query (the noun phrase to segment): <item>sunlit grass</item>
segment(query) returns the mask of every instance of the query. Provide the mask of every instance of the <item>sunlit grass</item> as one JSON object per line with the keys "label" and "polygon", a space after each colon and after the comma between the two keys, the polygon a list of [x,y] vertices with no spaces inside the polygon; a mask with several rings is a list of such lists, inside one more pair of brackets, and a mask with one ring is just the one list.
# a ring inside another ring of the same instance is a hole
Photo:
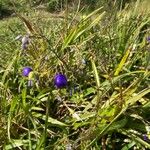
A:
{"label": "sunlit grass", "polygon": [[[70,146],[74,149],[123,149],[134,148],[143,149],[150,148],[149,139],[150,141],[149,104],[150,89],[149,85],[150,81],[149,61],[150,57],[149,48],[149,41],[146,40],[149,35],[150,16],[148,11],[140,11],[142,3],[135,3],[136,7],[125,8],[107,16],[107,11],[104,12],[102,7],[88,14],[81,11],[71,12],[65,12],[59,16],[56,16],[43,11],[27,11],[28,16],[19,13],[13,18],[1,21],[0,26],[2,29],[0,32],[2,38],[0,47],[1,52],[0,90],[1,94],[0,121],[0,133],[4,136],[0,136],[1,147],[6,150],[18,148],[21,149],[33,149],[37,150],[48,149],[60,149],[68,150]],[[60,89],[54,86],[54,78],[56,74],[62,72],[67,78],[67,87]],[[15,40],[16,36],[21,34],[23,36],[29,35],[29,44],[27,44],[27,48],[21,49],[22,41]],[[31,67],[34,71],[27,77],[22,76],[22,69],[27,66]],[[27,83],[30,81],[34,82],[32,86]]]}

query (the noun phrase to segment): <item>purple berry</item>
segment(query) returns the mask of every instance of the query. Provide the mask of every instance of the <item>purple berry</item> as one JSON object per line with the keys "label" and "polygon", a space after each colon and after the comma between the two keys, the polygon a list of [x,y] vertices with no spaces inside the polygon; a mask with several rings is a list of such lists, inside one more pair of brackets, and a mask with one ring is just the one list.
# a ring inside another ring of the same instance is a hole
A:
{"label": "purple berry", "polygon": [[148,136],[145,134],[143,134],[143,137],[144,141],[148,141]]}
{"label": "purple berry", "polygon": [[147,41],[150,42],[150,37],[149,38],[148,36]]}
{"label": "purple berry", "polygon": [[26,44],[22,44],[21,46],[22,50],[23,50],[27,49],[28,45]]}
{"label": "purple berry", "polygon": [[24,74],[22,75],[27,77],[32,70],[30,67],[24,67],[23,70],[22,74]]}
{"label": "purple berry", "polygon": [[54,83],[57,88],[62,88],[66,86],[67,84],[67,79],[65,75],[61,74],[57,74],[54,79]]}

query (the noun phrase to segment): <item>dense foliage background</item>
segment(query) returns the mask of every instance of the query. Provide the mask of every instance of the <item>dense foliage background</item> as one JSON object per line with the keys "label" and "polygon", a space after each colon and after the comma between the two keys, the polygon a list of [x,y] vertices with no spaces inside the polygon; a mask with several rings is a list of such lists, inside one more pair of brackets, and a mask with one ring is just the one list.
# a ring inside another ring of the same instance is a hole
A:
{"label": "dense foliage background", "polygon": [[[113,0],[85,0],[81,1],[65,0],[16,0],[14,1],[0,0],[0,52],[0,149],[9,150],[9,149],[36,150],[48,149],[61,150],[116,150],[126,150],[130,149],[143,150],[150,149],[150,78],[150,4],[149,0],[137,1]],[[59,73],[64,74],[67,78],[67,86],[63,88],[56,87],[54,83],[54,78]],[[22,75],[23,68],[28,66],[33,69],[27,77]]]}

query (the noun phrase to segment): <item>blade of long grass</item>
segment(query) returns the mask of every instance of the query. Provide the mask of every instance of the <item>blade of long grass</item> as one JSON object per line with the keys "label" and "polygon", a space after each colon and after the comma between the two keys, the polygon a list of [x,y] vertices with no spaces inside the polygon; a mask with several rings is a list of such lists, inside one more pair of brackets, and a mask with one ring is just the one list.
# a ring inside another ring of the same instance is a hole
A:
{"label": "blade of long grass", "polygon": [[149,93],[150,93],[150,89],[146,89],[138,95],[130,99],[129,100],[127,105],[126,103],[126,105],[120,112],[119,114],[118,112],[118,115],[105,127],[97,136],[88,146],[86,146],[85,150],[89,147],[99,138],[103,136],[103,134],[105,134],[109,128],[109,126],[110,128],[112,124],[126,111],[130,105],[130,104],[134,104],[134,103],[145,95]]}
{"label": "blade of long grass", "polygon": [[22,100],[23,108],[26,108],[26,104],[27,106],[26,101],[27,93],[27,89],[25,87],[22,91]]}
{"label": "blade of long grass", "polygon": [[150,144],[143,140],[139,137],[135,135],[127,130],[122,129],[118,129],[118,131],[127,136],[131,138],[133,138],[131,139],[137,143],[139,143],[145,147],[150,149]]}
{"label": "blade of long grass", "polygon": [[31,33],[35,33],[35,31],[32,26],[30,22],[24,17],[20,14],[18,13],[16,13],[17,15],[22,21],[30,32]]}
{"label": "blade of long grass", "polygon": [[3,84],[5,81],[6,77],[11,69],[16,60],[17,60],[18,56],[18,51],[17,51],[12,60],[7,67],[6,70],[3,75],[2,80]]}
{"label": "blade of long grass", "polygon": [[89,30],[94,26],[97,24],[98,24],[98,23],[104,15],[105,13],[104,11],[102,14],[97,16],[92,22],[83,28],[82,29],[81,31],[77,33],[74,39],[75,40],[84,33]]}
{"label": "blade of long grass", "polygon": [[[66,124],[61,122],[56,119],[54,119],[50,117],[48,117],[48,123],[55,125],[62,126],[63,127],[64,126],[68,126]],[[41,118],[42,120],[46,120],[46,115],[40,114],[41,113],[32,112],[32,115],[37,118]]]}
{"label": "blade of long grass", "polygon": [[98,15],[91,23],[87,23],[86,20],[90,19],[90,17],[98,13],[100,9],[98,9],[96,10],[89,15],[82,21],[76,26],[72,29],[68,36],[66,36],[66,39],[65,37],[64,42],[62,46],[61,50],[63,50],[68,47],[71,42],[74,41],[78,38],[84,33],[89,30],[98,23],[105,13],[104,11],[101,15]]}
{"label": "blade of long grass", "polygon": [[127,59],[131,51],[131,49],[129,48],[124,55],[121,60],[114,74],[116,76],[119,74],[123,67],[126,62]]}
{"label": "blade of long grass", "polygon": [[10,135],[11,123],[12,117],[16,107],[18,101],[18,97],[14,97],[11,102],[10,110],[9,111],[8,119],[7,122],[8,120],[7,125],[7,129],[8,139],[10,140],[11,139]]}
{"label": "blade of long grass", "polygon": [[144,96],[149,93],[150,93],[150,88],[147,88],[145,89],[139,93],[135,96],[126,101],[125,105],[132,105],[139,100]]}
{"label": "blade of long grass", "polygon": [[92,68],[94,73],[96,84],[98,89],[100,86],[100,80],[96,66],[94,61],[91,59]]}
{"label": "blade of long grass", "polygon": [[94,140],[90,142],[90,144],[86,146],[84,150],[88,149],[88,148],[94,144],[99,138],[103,136],[104,132],[105,134],[107,129],[108,130],[111,125],[120,117],[120,114],[121,116],[123,112],[124,113],[127,109],[129,107],[125,107],[125,108],[121,110],[119,114],[107,125],[106,124],[106,128],[105,126],[104,129],[98,134]]}
{"label": "blade of long grass", "polygon": [[4,149],[7,150],[11,150],[15,148],[19,148],[20,150],[21,146],[26,145],[27,145],[29,141],[28,140],[24,140],[20,139],[18,140],[14,139],[16,140],[12,139],[10,142],[10,144],[4,146]]}

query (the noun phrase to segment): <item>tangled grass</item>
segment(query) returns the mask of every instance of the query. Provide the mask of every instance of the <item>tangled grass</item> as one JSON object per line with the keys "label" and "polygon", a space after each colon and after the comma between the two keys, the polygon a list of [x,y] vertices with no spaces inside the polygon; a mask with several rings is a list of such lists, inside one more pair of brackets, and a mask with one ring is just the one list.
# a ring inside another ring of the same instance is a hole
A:
{"label": "tangled grass", "polygon": [[[150,44],[147,38],[149,37],[150,15],[147,11],[139,10],[141,3],[137,2],[134,8],[125,7],[123,10],[115,11],[114,14],[109,15],[100,8],[88,14],[83,14],[78,8],[76,12],[70,13],[65,13],[64,17],[58,18],[44,18],[43,14],[36,13],[32,14],[29,13],[28,19],[24,15],[16,13],[21,22],[15,18],[16,23],[9,25],[5,29],[5,38],[2,37],[1,49],[4,53],[1,54],[0,89],[1,94],[0,97],[0,120],[0,147],[6,150],[13,149],[25,149],[34,150],[50,149],[63,150],[77,149],[86,150],[90,149],[94,150],[99,149],[120,149],[124,150],[131,149],[150,149],[150,124],[149,120],[150,106],[150,62]],[[54,76],[60,72],[66,75],[68,80],[68,84],[66,88],[58,89],[54,86]],[[25,49],[21,49],[22,41],[14,40],[19,33],[24,37],[28,35],[29,39],[29,43]],[[29,65],[34,71],[27,77],[22,77],[22,68]],[[29,86],[28,81],[34,82]]]}

